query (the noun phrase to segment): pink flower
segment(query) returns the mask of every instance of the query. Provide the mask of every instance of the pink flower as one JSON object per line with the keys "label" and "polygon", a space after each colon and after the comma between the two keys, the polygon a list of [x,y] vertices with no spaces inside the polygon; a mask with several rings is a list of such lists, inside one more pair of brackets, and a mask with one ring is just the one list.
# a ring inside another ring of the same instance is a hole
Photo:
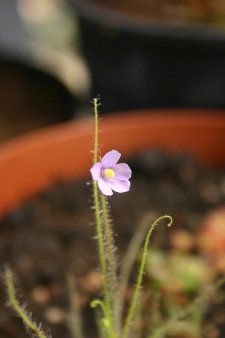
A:
{"label": "pink flower", "polygon": [[117,163],[121,155],[118,151],[113,150],[106,153],[103,157],[101,161],[94,164],[90,170],[94,181],[97,181],[98,186],[101,192],[105,195],[109,196],[113,194],[113,191],[120,193],[129,191],[130,187],[130,182],[129,180],[131,176],[131,170],[126,163]]}

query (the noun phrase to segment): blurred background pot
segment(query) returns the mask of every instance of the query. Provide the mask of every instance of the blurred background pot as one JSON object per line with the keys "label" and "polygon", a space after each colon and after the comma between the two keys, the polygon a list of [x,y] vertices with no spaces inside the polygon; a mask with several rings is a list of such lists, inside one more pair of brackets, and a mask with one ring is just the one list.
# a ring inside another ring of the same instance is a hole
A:
{"label": "blurred background pot", "polygon": [[[225,32],[224,28],[225,8],[221,1],[215,1],[217,7],[209,9],[203,7],[213,6],[200,1],[186,2],[190,5],[194,4],[198,7],[194,18],[183,22],[182,13],[180,19],[169,20],[164,17],[146,17],[146,13],[140,9],[142,4],[147,9],[149,5],[143,0],[126,2],[127,10],[123,8],[124,2],[92,0],[68,0],[74,10],[75,16],[79,19],[83,50],[84,55],[88,63],[92,81],[92,88],[91,97],[100,94],[104,102],[103,111],[115,111],[127,109],[162,107],[210,107],[225,108]],[[160,6],[160,2],[155,1],[155,7]],[[176,11],[172,9],[171,16]]]}
{"label": "blurred background pot", "polygon": [[0,81],[1,85],[0,98],[0,141],[2,141],[19,135],[23,133],[49,125],[69,120],[74,116],[77,104],[69,90],[56,78],[47,72],[41,70],[29,63],[15,58],[5,57],[1,54],[0,59]]}
{"label": "blurred background pot", "polygon": [[[33,7],[32,13],[32,17],[36,24],[35,28],[29,20],[31,13],[28,9],[28,1],[24,0],[2,0],[0,4],[0,112],[0,141],[2,141],[25,132],[48,125],[68,120],[76,116],[78,107],[82,100],[77,90],[79,79],[76,75],[79,67],[77,66],[76,57],[72,58],[72,54],[66,58],[57,48],[60,41],[59,35],[54,50],[50,43],[54,40],[52,36],[55,31],[50,20],[50,14],[56,12],[52,9],[49,13],[43,8],[41,17],[41,11]],[[40,27],[42,28],[44,36],[51,35],[48,42],[40,39]],[[41,20],[43,15],[46,20],[45,27]],[[65,27],[60,30],[65,33]],[[39,40],[36,38],[33,36],[38,36]]]}
{"label": "blurred background pot", "polygon": [[[88,176],[92,161],[93,135],[93,119],[82,119],[81,120],[67,123],[38,131],[3,144],[0,148],[0,215],[2,216],[8,211],[19,205],[22,201],[53,184],[58,180],[68,180],[72,178],[83,178]],[[131,113],[117,114],[105,117],[101,122],[101,136],[102,153],[108,150],[117,149],[124,155],[130,155],[144,149],[164,149],[171,152],[183,151],[191,154],[201,161],[213,166],[220,166],[225,164],[224,150],[225,138],[225,115],[214,111],[209,112],[201,111],[179,110],[171,112],[164,110],[159,114],[155,113],[149,114],[149,111],[138,111]]]}

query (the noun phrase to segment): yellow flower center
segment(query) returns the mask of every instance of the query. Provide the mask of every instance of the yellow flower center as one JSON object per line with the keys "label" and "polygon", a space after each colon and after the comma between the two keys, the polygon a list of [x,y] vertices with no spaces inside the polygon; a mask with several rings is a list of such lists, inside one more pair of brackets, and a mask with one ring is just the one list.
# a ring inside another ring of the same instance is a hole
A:
{"label": "yellow flower center", "polygon": [[110,169],[105,169],[104,172],[105,177],[108,178],[114,178],[115,174],[114,170],[109,168]]}

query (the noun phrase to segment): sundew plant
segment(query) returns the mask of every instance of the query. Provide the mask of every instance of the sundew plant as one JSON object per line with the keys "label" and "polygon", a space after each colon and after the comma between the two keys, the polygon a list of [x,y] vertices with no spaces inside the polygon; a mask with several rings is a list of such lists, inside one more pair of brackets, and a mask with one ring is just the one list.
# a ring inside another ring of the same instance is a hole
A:
{"label": "sundew plant", "polygon": [[[93,164],[90,170],[93,188],[94,212],[100,271],[102,276],[103,284],[102,293],[100,297],[91,301],[90,306],[98,312],[97,321],[97,325],[99,329],[99,337],[104,338],[126,338],[135,337],[134,332],[134,324],[141,315],[139,308],[141,290],[150,241],[151,236],[154,229],[162,220],[166,221],[169,227],[172,223],[172,218],[168,215],[163,215],[150,224],[145,237],[142,249],[140,251],[139,266],[137,270],[136,282],[132,288],[132,293],[128,304],[125,305],[125,294],[133,261],[126,261],[121,265],[116,254],[116,249],[113,226],[111,220],[109,209],[110,196],[117,193],[128,193],[132,184],[132,171],[128,164],[119,161],[122,156],[118,150],[112,149],[102,156],[99,147],[99,118],[98,114],[99,102],[97,98],[93,99],[94,115],[94,137]],[[41,326],[34,321],[24,306],[21,305],[16,295],[14,283],[14,277],[12,271],[7,267],[5,271],[5,277],[8,300],[10,306],[22,320],[29,331],[32,337],[45,338],[50,336],[44,332]],[[152,331],[152,333],[146,332],[146,338],[157,338],[164,337],[170,325],[194,311],[205,298],[205,294],[198,298],[186,309],[177,314],[166,323]],[[74,329],[74,337],[83,338],[78,321],[77,320],[79,316],[75,318],[71,317],[70,320]],[[126,265],[131,267],[127,269],[121,269]]]}

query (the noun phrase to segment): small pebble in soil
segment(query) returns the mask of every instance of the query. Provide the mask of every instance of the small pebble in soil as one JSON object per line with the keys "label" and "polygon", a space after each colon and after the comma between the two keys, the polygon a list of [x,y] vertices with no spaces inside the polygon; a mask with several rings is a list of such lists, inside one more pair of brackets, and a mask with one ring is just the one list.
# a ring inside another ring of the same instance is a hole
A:
{"label": "small pebble in soil", "polygon": [[89,293],[93,293],[98,292],[101,290],[103,281],[101,273],[100,273],[95,270],[93,270],[79,280],[79,283],[83,291],[85,291]]}
{"label": "small pebble in soil", "polygon": [[192,235],[187,231],[183,230],[179,230],[173,232],[170,237],[171,238],[170,242],[172,247],[177,250],[182,251],[189,251],[193,248],[194,244],[194,240]]}
{"label": "small pebble in soil", "polygon": [[44,312],[44,318],[50,323],[56,325],[58,325],[64,322],[66,318],[66,313],[62,308],[55,306],[50,306],[52,307],[48,307]]}
{"label": "small pebble in soil", "polygon": [[209,203],[210,203],[214,204],[219,202],[221,198],[221,196],[220,187],[214,183],[208,182],[201,188],[200,193],[205,201]]}
{"label": "small pebble in soil", "polygon": [[44,304],[49,303],[50,299],[51,299],[51,295],[48,288],[44,286],[37,286],[31,290],[31,297],[36,303],[40,304]]}

